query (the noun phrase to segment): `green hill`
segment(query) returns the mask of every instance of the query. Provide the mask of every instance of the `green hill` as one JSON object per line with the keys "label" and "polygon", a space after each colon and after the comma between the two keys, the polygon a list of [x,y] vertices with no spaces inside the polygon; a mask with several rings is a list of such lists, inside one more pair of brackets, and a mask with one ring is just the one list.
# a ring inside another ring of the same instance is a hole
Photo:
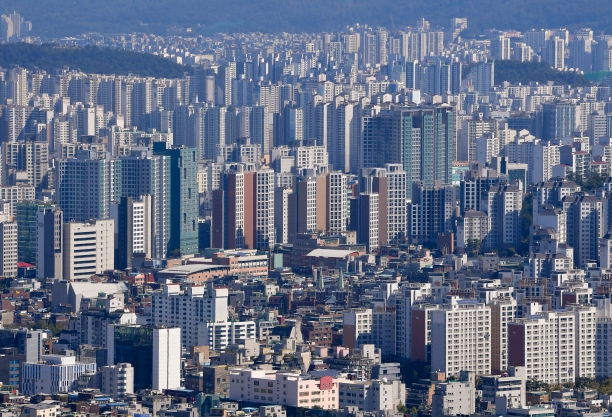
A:
{"label": "green hill", "polygon": [[68,2],[61,0],[1,0],[1,12],[16,10],[33,23],[34,33],[43,36],[65,36],[88,32],[121,33],[136,31],[165,34],[168,26],[175,25],[188,26],[201,33],[212,33],[218,31],[261,31],[265,32],[296,31],[324,31],[337,30],[356,22],[392,28],[391,14],[396,28],[413,24],[423,16],[435,25],[448,26],[451,17],[467,17],[471,33],[477,33],[488,28],[525,30],[533,28],[545,28],[566,27],[570,29],[590,27],[594,30],[612,32],[612,2],[608,0],[577,1],[573,0],[441,0],[432,1],[414,0],[379,0],[375,2],[367,0],[236,0],[83,0]]}
{"label": "green hill", "polygon": [[533,82],[545,83],[549,81],[553,81],[557,85],[586,86],[591,84],[590,80],[583,75],[571,72],[561,72],[551,68],[547,63],[529,62],[523,63],[509,60],[511,61],[495,61],[495,84],[500,84],[505,81],[512,83],[519,83],[526,84]]}
{"label": "green hill", "polygon": [[77,69],[87,73],[126,75],[130,73],[141,76],[147,76],[159,78],[181,78],[187,70],[186,67],[176,64],[167,59],[153,55],[119,50],[100,48],[92,46],[81,48],[76,47],[70,48],[57,46],[49,44],[37,45],[22,43],[0,44],[0,67],[7,68],[17,65],[30,70],[38,68],[49,72],[66,66],[72,69]]}

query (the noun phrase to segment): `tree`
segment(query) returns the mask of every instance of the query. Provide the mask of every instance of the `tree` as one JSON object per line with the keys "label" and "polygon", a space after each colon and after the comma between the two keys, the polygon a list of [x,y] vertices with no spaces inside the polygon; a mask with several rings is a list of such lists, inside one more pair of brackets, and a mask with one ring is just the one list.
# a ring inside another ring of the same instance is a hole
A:
{"label": "tree", "polygon": [[407,407],[400,401],[400,402],[397,407],[397,411],[402,414],[406,414],[408,411]]}
{"label": "tree", "polygon": [[529,251],[529,247],[530,229],[533,223],[533,194],[528,194],[523,200],[521,212],[521,245],[519,249],[518,248],[518,253],[522,255],[528,255]]}
{"label": "tree", "polygon": [[595,389],[599,391],[602,385],[595,380],[590,378],[582,377],[581,377],[576,379],[575,386],[578,388],[588,388]]}
{"label": "tree", "polygon": [[468,255],[474,257],[478,255],[480,251],[482,243],[482,241],[478,239],[468,239],[467,242],[467,249]]}
{"label": "tree", "polygon": [[575,182],[580,186],[582,191],[588,192],[594,190],[602,188],[607,176],[605,176],[593,171],[590,171],[583,176],[576,174],[573,172],[568,173],[566,177],[567,179]]}
{"label": "tree", "polygon": [[59,336],[66,326],[62,324],[51,323],[44,320],[37,320],[39,321],[29,323],[28,326],[30,329],[41,330],[50,330],[54,338],[55,337]]}
{"label": "tree", "polygon": [[529,391],[549,391],[550,389],[550,385],[542,381],[539,381],[535,379],[531,379],[527,381],[526,382],[526,390]]}
{"label": "tree", "polygon": [[411,416],[415,416],[418,415],[418,410],[417,408],[413,406],[410,411]]}
{"label": "tree", "polygon": [[408,387],[417,382],[421,379],[428,379],[431,374],[431,366],[429,363],[421,361],[405,361],[400,367],[400,371],[403,381],[406,385]]}

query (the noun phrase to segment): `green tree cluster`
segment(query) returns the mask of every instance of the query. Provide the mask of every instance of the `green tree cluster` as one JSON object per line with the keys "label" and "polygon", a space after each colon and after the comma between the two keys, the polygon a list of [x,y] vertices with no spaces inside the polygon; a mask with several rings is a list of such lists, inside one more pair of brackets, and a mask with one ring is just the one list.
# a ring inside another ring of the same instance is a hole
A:
{"label": "green tree cluster", "polygon": [[567,179],[575,182],[580,186],[582,191],[590,192],[597,189],[601,189],[607,177],[598,173],[593,171],[589,171],[586,175],[575,175],[572,171],[567,175]]}
{"label": "green tree cluster", "polygon": [[500,84],[505,81],[512,83],[518,83],[527,84],[531,82],[546,83],[551,81],[558,85],[585,86],[591,85],[591,81],[587,79],[584,75],[578,73],[561,71],[551,68],[549,64],[542,62],[522,62],[511,60],[495,61],[495,84]]}
{"label": "green tree cluster", "polygon": [[60,335],[63,330],[65,330],[65,326],[62,324],[58,324],[50,322],[43,320],[37,320],[39,321],[32,322],[28,324],[28,328],[36,330],[50,330],[53,336],[56,337]]}
{"label": "green tree cluster", "polygon": [[130,73],[145,77],[168,78],[181,78],[188,69],[184,66],[176,64],[167,59],[154,55],[107,48],[99,48],[95,46],[79,47],[61,47],[51,44],[38,45],[23,43],[0,44],[0,67],[9,68],[15,65],[31,70],[40,69],[49,72],[59,68],[67,67],[80,70],[87,73],[125,75]]}

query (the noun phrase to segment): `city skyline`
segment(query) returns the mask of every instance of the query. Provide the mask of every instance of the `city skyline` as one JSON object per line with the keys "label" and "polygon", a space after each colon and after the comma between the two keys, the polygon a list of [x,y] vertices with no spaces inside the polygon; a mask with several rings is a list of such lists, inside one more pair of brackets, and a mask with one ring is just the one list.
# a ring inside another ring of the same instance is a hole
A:
{"label": "city skyline", "polygon": [[[612,330],[612,37],[587,24],[574,29],[485,30],[479,38],[461,38],[472,22],[464,17],[448,18],[445,30],[424,18],[412,18],[410,27],[354,25],[333,32],[216,34],[212,36],[169,35],[88,33],[58,40],[58,46],[37,46],[36,24],[13,12],[0,16],[0,43],[28,59],[0,67],[0,380],[4,417],[42,417],[69,415],[144,417],[411,417],[474,416],[608,417],[612,409]],[[110,60],[124,70],[141,58],[185,69],[170,76],[96,72],[96,60]],[[79,70],[79,60],[88,60],[90,71]]]}

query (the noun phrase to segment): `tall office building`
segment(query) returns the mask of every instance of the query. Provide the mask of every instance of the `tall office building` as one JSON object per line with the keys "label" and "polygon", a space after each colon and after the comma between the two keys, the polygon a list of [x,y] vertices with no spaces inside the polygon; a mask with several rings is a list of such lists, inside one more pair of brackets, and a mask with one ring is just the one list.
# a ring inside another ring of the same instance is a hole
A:
{"label": "tall office building", "polygon": [[35,234],[36,240],[36,273],[38,279],[63,277],[63,212],[58,207],[50,206],[39,207],[36,213],[36,224],[37,226]]}
{"label": "tall office building", "polygon": [[460,93],[461,89],[461,85],[463,80],[462,77],[462,62],[458,59],[456,59],[451,62],[450,66],[451,72],[451,84],[450,93],[454,95]]}
{"label": "tall office building", "polygon": [[439,106],[413,108],[409,107],[399,107],[392,110],[382,111],[376,116],[364,119],[362,149],[362,168],[370,168],[383,167],[386,163],[401,164],[406,174],[406,197],[411,198],[413,181],[423,181],[426,186],[431,187],[436,180],[451,184],[452,178],[452,163],[455,153],[455,140],[456,136],[455,121],[455,114],[452,107],[443,105]]}
{"label": "tall office building", "polygon": [[[154,326],[108,324],[107,329],[106,362],[108,366],[123,363],[130,363],[134,369],[134,390],[137,392],[144,389],[150,389],[153,384],[154,342]],[[180,334],[176,340],[180,344]],[[178,367],[180,370],[180,363]]]}
{"label": "tall office building", "polygon": [[111,216],[117,225],[117,244],[115,262],[115,268],[123,270],[132,267],[132,257],[136,254],[143,254],[147,257],[151,257],[153,250],[153,238],[152,234],[153,226],[153,214],[152,197],[149,195],[143,195],[138,199],[131,197],[122,197],[119,204],[113,204],[111,208]]}
{"label": "tall office building", "polygon": [[167,389],[176,389],[181,387],[181,328],[155,328],[153,331],[153,352],[152,375],[152,389],[160,391]]}
{"label": "tall office building", "polygon": [[199,199],[197,179],[198,160],[196,148],[166,148],[166,142],[155,142],[154,147],[154,155],[165,155],[169,157],[170,185],[169,201],[170,205],[170,219],[169,236],[167,250],[167,255],[186,255],[198,253],[198,225]]}
{"label": "tall office building", "polygon": [[129,156],[121,157],[121,196],[137,199],[147,195],[151,195],[152,228],[151,232],[152,240],[151,256],[155,259],[160,259],[166,257],[170,231],[170,158],[165,155],[152,155],[150,151],[138,150],[132,150]]}
{"label": "tall office building", "polygon": [[358,197],[351,199],[350,204],[350,229],[357,231],[357,243],[366,245],[366,251],[371,253],[376,251],[380,248],[379,233],[379,194],[371,192],[361,192]]}
{"label": "tall office building", "polygon": [[93,275],[114,269],[114,221],[111,219],[90,221],[86,223],[68,222],[63,224],[63,274],[64,280],[70,281],[74,279],[83,278],[89,278]]}
{"label": "tall office building", "polygon": [[37,257],[37,228],[38,230],[37,213],[40,207],[44,207],[45,203],[38,201],[23,201],[15,204],[15,220],[18,225],[18,254],[19,262],[23,262],[35,264]]}
{"label": "tall office building", "polygon": [[87,221],[93,219],[105,219],[109,217],[110,204],[119,192],[120,187],[115,187],[114,183],[117,179],[116,172],[118,168],[117,161],[107,158],[99,159],[94,151],[78,150],[74,159],[58,160],[58,174],[57,178],[58,184],[59,204],[63,211],[66,221]]}

